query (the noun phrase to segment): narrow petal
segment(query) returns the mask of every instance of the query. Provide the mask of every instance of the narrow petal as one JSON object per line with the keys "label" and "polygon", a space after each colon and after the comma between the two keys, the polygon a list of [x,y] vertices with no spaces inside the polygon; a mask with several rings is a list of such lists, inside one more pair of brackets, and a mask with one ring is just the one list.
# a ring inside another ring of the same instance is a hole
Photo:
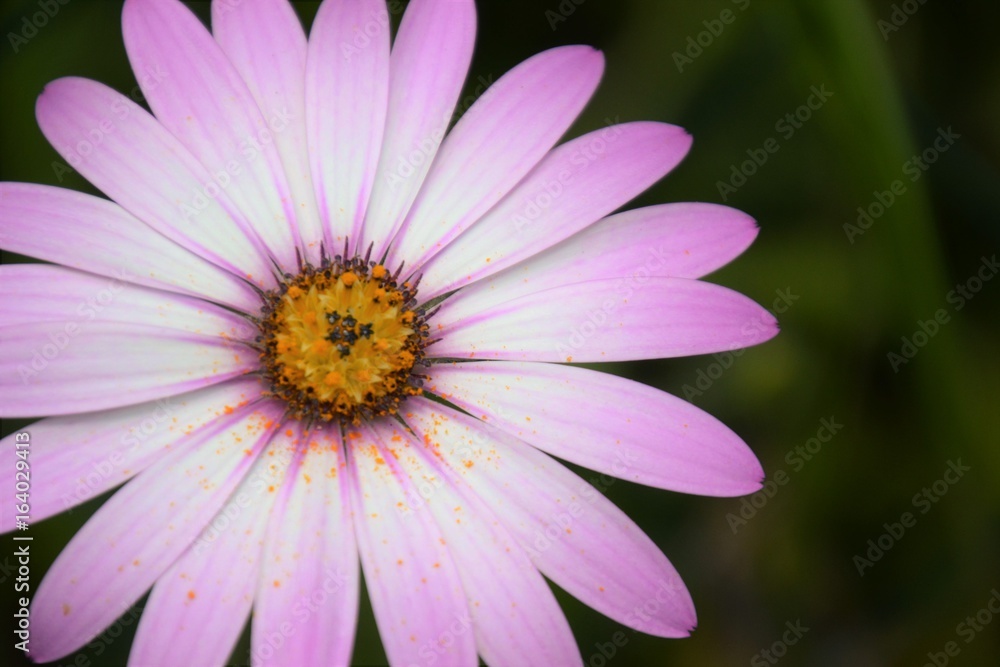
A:
{"label": "narrow petal", "polygon": [[644,208],[608,217],[561,243],[512,267],[464,288],[462,304],[449,305],[450,317],[457,319],[507,301],[546,289],[593,280],[621,278],[636,285],[650,277],[700,278],[723,266],[746,250],[757,236],[758,228],[752,217],[734,209],[713,204],[693,203],[677,203]]}
{"label": "narrow petal", "polygon": [[255,462],[226,504],[218,512],[191,547],[157,580],[143,611],[129,657],[129,663],[145,667],[187,665],[208,667],[225,665],[246,623],[253,601],[267,524],[275,499],[295,450],[295,442],[279,432]]}
{"label": "narrow petal", "polygon": [[306,74],[306,99],[308,139],[311,150],[313,176],[321,218],[325,224],[328,244],[338,252],[346,235],[356,242],[360,236],[378,163],[385,126],[388,102],[390,49],[390,19],[384,0],[331,0],[320,5],[310,34]]}
{"label": "narrow petal", "polygon": [[32,184],[0,183],[0,245],[11,251],[108,277],[122,278],[138,284],[198,296],[247,312],[257,312],[261,299],[246,281],[192,253],[155,231],[113,202],[67,189]]}
{"label": "narrow petal", "polygon": [[527,174],[531,171],[569,128],[592,96],[603,73],[604,59],[601,53],[585,46],[570,46],[553,49],[534,56],[500,78],[465,114],[445,140],[422,189],[388,254],[391,267],[404,260],[409,268],[416,269],[476,221],[506,195]]}
{"label": "narrow petal", "polygon": [[328,432],[305,433],[298,425],[291,424],[288,432],[301,450],[278,497],[269,524],[253,613],[251,662],[254,667],[322,667],[348,664],[351,658],[358,612],[359,584],[358,554],[345,475],[347,471],[339,431],[333,436]]}
{"label": "narrow petal", "polygon": [[666,637],[686,637],[696,623],[693,602],[676,570],[653,542],[627,516],[587,482],[541,452],[485,423],[422,398],[408,403],[407,420],[448,464],[456,469],[505,524],[543,574],[579,600],[616,621],[641,632]]}
{"label": "narrow petal", "polygon": [[287,131],[292,109],[279,110],[271,117],[265,118],[245,82],[202,23],[180,0],[127,0],[123,12],[123,36],[131,65],[148,104],[159,121],[203,164],[216,183],[247,218],[275,260],[283,270],[292,271],[297,267],[295,250],[298,246],[295,212],[280,155],[275,146],[275,135]]}
{"label": "narrow petal", "polygon": [[692,280],[656,277],[632,282],[625,278],[597,280],[561,286],[520,297],[457,320],[450,310],[476,310],[463,303],[467,297],[461,292],[432,319],[432,327],[441,340],[428,350],[434,357],[571,362],[605,362],[698,355],[749,347],[768,340],[779,332],[774,316],[744,296],[723,287]]}
{"label": "narrow petal", "polygon": [[143,287],[127,282],[132,276],[128,275],[110,279],[58,266],[30,264],[0,266],[0,327],[47,322],[68,324],[75,321],[81,327],[90,322],[136,324],[182,332],[215,336],[225,336],[233,340],[253,340],[256,330],[248,320],[220,307],[195,298]]}
{"label": "narrow petal", "polygon": [[43,133],[53,146],[81,175],[128,211],[160,233],[192,252],[235,274],[266,288],[275,286],[266,250],[260,243],[252,227],[229,199],[223,187],[191,153],[150,114],[127,97],[95,81],[71,77],[57,80],[48,84],[37,102],[36,115]]}
{"label": "narrow petal", "polygon": [[212,28],[216,40],[248,86],[265,119],[283,119],[288,126],[272,134],[286,174],[299,231],[306,256],[313,264],[319,265],[323,232],[316,204],[307,144],[305,94],[305,81],[307,41],[301,22],[288,0],[249,0],[235,4],[230,0],[212,0]]}
{"label": "narrow petal", "polygon": [[736,496],[758,491],[764,472],[750,448],[724,424],[695,406],[662,391],[619,377],[582,368],[536,363],[484,362],[433,366],[430,374],[433,391],[478,417],[548,453],[596,471],[638,483],[681,492],[715,496]]}
{"label": "narrow petal", "polygon": [[[164,457],[202,428],[211,429],[217,420],[226,418],[225,409],[245,405],[260,396],[263,388],[256,378],[245,378],[181,395],[116,410],[44,419],[31,425],[30,468],[35,477],[45,481],[31,488],[31,521],[37,522],[89,500],[127,481]],[[5,466],[0,471],[0,481],[13,489],[15,481],[15,433],[0,441],[0,460]],[[4,512],[0,521],[0,533],[13,530],[15,518],[11,512]]]}
{"label": "narrow petal", "polygon": [[473,0],[413,0],[408,6],[391,52],[388,114],[381,156],[360,245],[364,247],[374,241],[376,258],[383,256],[394,233],[402,222],[419,191],[449,127],[471,62],[476,32],[476,12]]}
{"label": "narrow petal", "polygon": [[199,436],[190,439],[154,466],[141,473],[99,509],[58,556],[41,583],[32,602],[33,658],[40,663],[58,659],[80,648],[134,604],[191,544],[227,501],[270,438],[276,421],[281,416],[282,408],[265,402],[239,409]]}
{"label": "narrow petal", "polygon": [[430,260],[423,270],[422,295],[432,298],[488,276],[559,243],[627,203],[671,171],[686,155],[691,145],[691,137],[681,128],[665,124],[640,122],[614,126],[582,136],[555,149],[500,203],[467,231]]}
{"label": "narrow petal", "polygon": [[399,466],[391,453],[393,429],[383,421],[348,434],[353,492],[354,522],[365,579],[382,642],[391,665],[425,664],[430,656],[442,664],[475,666],[477,661],[470,613],[465,600],[461,581],[450,553],[433,518],[427,513],[402,514],[400,509],[419,492]]}
{"label": "narrow petal", "polygon": [[187,334],[141,325],[64,322],[45,322],[0,328],[0,417],[29,417],[70,414],[122,407],[166,397],[220,383],[256,369],[258,361],[252,350],[219,337]]}
{"label": "narrow petal", "polygon": [[498,667],[508,665],[515,667],[535,665],[541,667],[582,665],[582,659],[568,623],[549,587],[521,547],[490,508],[455,470],[443,462],[428,445],[401,427],[391,438],[402,442],[402,447],[390,450],[419,494],[397,510],[405,516],[417,513],[429,513],[435,520],[454,560],[463,584],[479,653],[487,664]]}

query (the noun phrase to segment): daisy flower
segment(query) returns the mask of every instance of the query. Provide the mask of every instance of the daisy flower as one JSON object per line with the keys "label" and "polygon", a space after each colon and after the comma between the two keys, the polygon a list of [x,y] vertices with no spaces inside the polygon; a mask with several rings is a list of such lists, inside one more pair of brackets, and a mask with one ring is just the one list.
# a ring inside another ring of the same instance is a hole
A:
{"label": "daisy flower", "polygon": [[[512,68],[475,101],[460,101],[473,50],[476,21],[473,0],[411,0],[393,41],[385,0],[325,0],[308,37],[288,0],[213,0],[211,33],[179,0],[125,0],[123,37],[142,95],[124,95],[94,81],[68,77],[48,84],[37,102],[37,122],[58,153],[109,199],[41,185],[0,184],[0,230],[4,247],[51,263],[0,267],[0,417],[43,418],[31,427],[31,519],[36,522],[123,484],[72,539],[32,596],[30,656],[43,663],[77,652],[149,592],[130,654],[131,665],[224,665],[250,617],[253,665],[336,665],[350,662],[363,573],[389,663],[400,665],[580,665],[582,655],[545,579],[628,628],[663,637],[685,637],[696,625],[692,601],[678,574],[654,543],[601,493],[552,457],[633,482],[691,494],[730,496],[757,491],[764,475],[748,446],[722,423],[680,399],[636,382],[573,365],[704,354],[754,345],[777,333],[772,315],[741,295],[698,279],[745,251],[758,230],[748,215],[716,205],[681,203],[613,213],[676,167],[692,143],[682,128],[655,122],[620,123],[557,145],[594,93],[603,72],[602,53],[584,45],[551,49]],[[14,441],[3,441],[3,489],[14,486]],[[15,530],[13,512],[4,512],[2,530]]]}

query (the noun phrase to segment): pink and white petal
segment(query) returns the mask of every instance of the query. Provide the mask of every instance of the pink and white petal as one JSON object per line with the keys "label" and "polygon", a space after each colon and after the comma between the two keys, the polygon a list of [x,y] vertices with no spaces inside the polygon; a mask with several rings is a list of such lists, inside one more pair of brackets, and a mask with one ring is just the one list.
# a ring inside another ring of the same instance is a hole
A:
{"label": "pink and white petal", "polygon": [[616,277],[620,276],[594,274],[593,245],[598,244],[610,265],[625,266],[628,259],[644,253],[646,261],[644,265],[652,275],[681,278],[698,279],[726,265],[744,252],[757,237],[759,229],[755,220],[744,212],[719,204],[685,202],[666,204],[625,212],[602,220],[559,246],[546,261],[553,261],[560,257],[566,257],[565,268],[583,280],[589,277]]}
{"label": "pink and white petal", "polygon": [[264,116],[243,79],[204,25],[180,0],[126,0],[122,20],[124,41],[131,65],[147,102],[158,120],[201,162],[230,200],[238,207],[284,272],[297,269],[296,249],[299,245],[296,226],[296,216],[280,155],[275,146],[274,136],[287,130],[291,109],[283,110],[268,118]]}
{"label": "pink and white petal", "polygon": [[442,461],[417,437],[400,427],[392,437],[402,440],[402,447],[390,450],[413,485],[426,492],[401,509],[405,515],[428,512],[435,520],[454,560],[463,584],[479,653],[490,666],[520,666],[583,665],[582,659],[569,625],[550,588],[521,547],[489,507],[456,471]]}
{"label": "pink and white petal", "polygon": [[744,296],[726,288],[694,280],[653,277],[647,280],[607,279],[564,285],[517,298],[456,320],[451,309],[471,311],[463,302],[467,297],[461,292],[446,303],[431,322],[433,332],[442,339],[429,348],[429,356],[441,358],[517,360],[563,362],[605,362],[699,355],[748,347],[768,340],[778,333],[777,321],[772,314]]}
{"label": "pink and white petal", "polygon": [[465,114],[445,140],[422,189],[400,230],[388,255],[389,265],[394,266],[405,260],[409,269],[416,270],[488,211],[531,171],[569,128],[594,93],[603,72],[604,58],[600,52],[585,46],[558,47],[537,55],[522,63],[499,79]]}
{"label": "pink and white petal", "polygon": [[[358,554],[352,522],[347,473],[340,433],[327,431],[305,432],[296,424],[289,424],[290,437],[298,444],[299,453],[279,494],[269,524],[253,612],[251,662],[256,667],[320,667],[349,664],[351,658],[358,612],[359,586]],[[307,603],[309,614],[302,611]]]}
{"label": "pink and white petal", "polygon": [[159,462],[136,477],[99,509],[62,551],[42,581],[32,602],[33,660],[48,662],[62,657],[83,646],[136,602],[194,541],[230,497],[269,440],[284,407],[262,401],[239,409],[184,443]]}
{"label": "pink and white petal", "polygon": [[[44,419],[31,425],[30,468],[36,483],[31,490],[31,520],[37,522],[89,500],[127,481],[163,458],[203,428],[210,429],[217,420],[225,418],[225,410],[257,400],[264,388],[256,378],[240,378],[222,384],[181,395],[109,411]],[[5,466],[0,472],[0,479],[12,489],[15,481],[15,433],[0,441],[0,460]],[[0,534],[14,529],[14,515],[5,511],[0,522]]]}
{"label": "pink and white petal", "polygon": [[288,0],[248,0],[238,3],[227,0],[212,0],[212,27],[215,38],[230,61],[245,81],[265,118],[284,118],[288,126],[272,135],[286,175],[299,232],[306,258],[315,265],[319,264],[323,231],[316,204],[307,143],[305,97],[305,78],[307,51],[307,39],[300,20]]}
{"label": "pink and white petal", "polygon": [[450,309],[451,318],[458,319],[492,306],[542,290],[592,280],[620,278],[636,282],[651,277],[699,278],[723,266],[746,250],[757,236],[758,228],[753,218],[732,208],[713,204],[695,203],[675,203],[633,210],[605,218],[561,243],[523,262],[464,288],[462,307]]}
{"label": "pink and white petal", "polygon": [[660,390],[627,379],[582,368],[538,363],[500,362],[435,365],[430,370],[432,390],[468,412],[550,454],[598,472],[642,484],[680,492],[716,496],[740,496],[759,490],[764,475],[760,463],[745,442],[717,419],[689,403]]}
{"label": "pink and white petal", "polygon": [[422,270],[421,294],[430,299],[486,277],[559,243],[630,201],[666,175],[684,158],[691,146],[691,137],[682,128],[659,123],[639,122],[614,126],[582,136],[554,149],[509,195],[480,220],[431,259]]}
{"label": "pink and white petal", "polygon": [[311,30],[306,70],[306,104],[308,144],[311,150],[313,180],[321,218],[326,228],[326,239],[329,247],[339,253],[345,237],[349,236],[355,246],[360,237],[378,163],[386,121],[388,104],[391,20],[384,0],[329,0],[320,6]]}
{"label": "pink and white petal", "polygon": [[44,322],[0,328],[0,417],[34,417],[70,414],[123,407],[170,396],[217,384],[255,370],[259,362],[252,349],[215,337],[187,334],[137,324],[56,322]]}
{"label": "pink and white petal", "polygon": [[89,323],[115,323],[143,325],[173,331],[223,337],[230,340],[253,340],[257,330],[247,319],[221,307],[196,298],[144,287],[126,281],[130,275],[110,279],[59,266],[32,264],[0,265],[0,328],[45,322],[60,323],[76,322],[82,327]]}
{"label": "pink and white petal", "polygon": [[0,183],[0,245],[11,251],[108,277],[121,278],[137,284],[201,297],[246,312],[257,312],[260,306],[260,297],[245,281],[183,248],[152,229],[116,204],[100,198],[66,189],[34,184]]}
{"label": "pink and white petal", "polygon": [[227,503],[218,512],[191,547],[157,580],[143,611],[129,657],[129,663],[145,667],[182,665],[223,666],[228,664],[228,659],[246,623],[253,602],[268,520],[297,444],[279,431],[256,460]]}
{"label": "pink and white petal", "polygon": [[157,231],[188,250],[231,272],[267,289],[276,285],[267,253],[249,223],[235,207],[210,172],[165,128],[150,114],[127,97],[95,81],[71,77],[50,82],[38,99],[36,113],[40,128],[53,147],[85,178],[128,211]]}
{"label": "pink and white petal", "polygon": [[363,571],[379,632],[390,664],[396,666],[425,663],[430,655],[441,665],[478,665],[473,633],[459,631],[471,623],[461,581],[450,553],[433,518],[428,513],[404,514],[403,510],[419,493],[418,489],[401,469],[391,453],[393,429],[383,421],[347,433],[355,527]]}
{"label": "pink and white petal", "polygon": [[682,579],[657,546],[623,513],[590,484],[533,447],[485,423],[447,407],[419,398],[408,403],[407,420],[451,467],[458,471],[515,537],[542,574],[587,605],[632,629],[662,637],[686,637],[696,624],[694,606]]}
{"label": "pink and white petal", "polygon": [[476,32],[476,10],[473,0],[414,0],[408,6],[392,48],[387,123],[378,170],[364,228],[364,237],[358,245],[364,247],[374,241],[374,257],[382,257],[418,193],[450,125],[471,61]]}

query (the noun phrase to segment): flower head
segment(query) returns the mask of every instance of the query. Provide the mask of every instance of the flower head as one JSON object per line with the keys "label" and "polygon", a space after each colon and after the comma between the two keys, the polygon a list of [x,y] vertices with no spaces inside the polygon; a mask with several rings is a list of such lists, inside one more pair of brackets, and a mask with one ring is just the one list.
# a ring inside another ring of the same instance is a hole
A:
{"label": "flower head", "polygon": [[[606,362],[710,353],[758,344],[777,333],[772,315],[737,293],[697,280],[740,254],[757,235],[754,221],[736,210],[705,204],[670,204],[610,215],[674,168],[692,144],[683,129],[653,122],[615,124],[556,146],[597,88],[604,57],[589,46],[553,48],[514,68],[458,113],[477,23],[473,0],[412,0],[393,41],[384,0],[325,0],[307,37],[288,0],[213,0],[211,33],[177,0],[125,0],[123,27],[128,55],[151,113],[133,99],[94,81],[68,77],[49,84],[37,103],[40,128],[68,163],[112,200],[30,184],[0,183],[0,238],[6,248],[54,263],[0,267],[0,417],[48,417],[31,426],[34,522],[124,483],[71,541],[42,582],[32,602],[32,657],[45,662],[76,652],[151,589],[131,653],[131,664],[223,665],[251,612],[254,665],[332,665],[350,661],[362,572],[389,661],[394,665],[449,664],[581,664],[581,655],[543,575],[583,602],[633,629],[665,637],[686,636],[696,624],[692,600],[673,566],[631,520],[551,455],[625,480],[688,493],[736,496],[759,489],[763,472],[747,445],[714,417],[657,389],[565,363]],[[16,443],[8,437],[0,454],[13,457]]]}

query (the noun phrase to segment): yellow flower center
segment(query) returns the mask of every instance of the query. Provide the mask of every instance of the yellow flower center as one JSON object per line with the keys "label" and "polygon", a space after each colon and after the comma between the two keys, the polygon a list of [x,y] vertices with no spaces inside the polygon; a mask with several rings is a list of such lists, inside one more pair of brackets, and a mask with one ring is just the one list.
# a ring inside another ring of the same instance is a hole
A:
{"label": "yellow flower center", "polygon": [[285,401],[293,417],[312,422],[340,420],[358,424],[362,419],[397,413],[399,405],[407,396],[420,394],[420,381],[412,371],[421,359],[428,329],[415,305],[415,290],[407,283],[399,285],[385,267],[356,258],[345,262],[338,257],[332,264],[320,269],[308,267],[267,296],[260,326],[263,374],[270,384],[270,394]]}

